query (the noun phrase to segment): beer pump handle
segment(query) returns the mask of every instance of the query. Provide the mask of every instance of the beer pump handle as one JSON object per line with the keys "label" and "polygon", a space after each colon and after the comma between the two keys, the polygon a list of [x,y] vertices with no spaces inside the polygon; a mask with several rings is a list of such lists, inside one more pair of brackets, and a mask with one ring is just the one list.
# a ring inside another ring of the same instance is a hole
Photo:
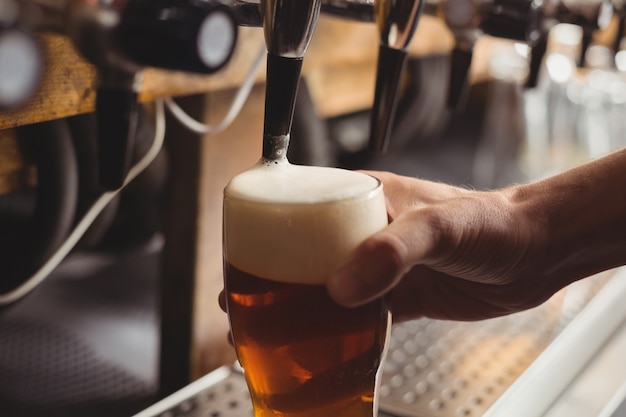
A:
{"label": "beer pump handle", "polygon": [[231,58],[237,38],[237,25],[231,9],[218,0],[197,1],[191,0],[131,0],[120,2],[95,2],[87,0],[69,0],[66,16],[66,31],[80,53],[97,68],[96,112],[99,150],[99,169],[101,186],[107,190],[120,189],[129,171],[137,123],[139,79],[143,68],[149,66],[198,73],[212,73],[221,68]]}
{"label": "beer pump handle", "polygon": [[473,56],[473,48],[466,48],[456,45],[451,52],[450,61],[450,70],[448,92],[446,101],[448,108],[453,109],[458,108],[464,97],[467,92],[469,75]]}
{"label": "beer pump handle", "polygon": [[[444,6],[445,20],[455,37],[456,44],[451,56],[450,83],[447,102],[449,107],[458,107],[460,101],[467,84],[467,77],[471,64],[472,50],[477,39],[484,34],[524,42],[531,46],[535,46],[541,39],[544,20],[543,9],[543,3],[538,0],[490,0],[482,2],[471,0],[448,0]],[[541,61],[541,45],[535,52],[540,54],[537,58]]]}
{"label": "beer pump handle", "polygon": [[129,0],[123,10],[116,34],[116,44],[123,53],[139,65],[156,67],[189,72],[209,74],[221,69],[230,59],[234,50],[238,35],[237,24],[234,14],[231,8],[217,1],[184,1],[174,2],[163,0]]}
{"label": "beer pump handle", "polygon": [[528,76],[526,80],[525,87],[529,89],[535,88],[538,84],[539,78],[544,57],[547,51],[548,38],[546,34],[539,39],[536,44],[531,47],[530,54],[529,71]]}
{"label": "beer pump handle", "polygon": [[553,9],[550,17],[554,22],[567,23],[573,24],[581,27],[583,35],[582,37],[580,54],[578,61],[578,66],[584,66],[585,62],[585,54],[591,43],[593,38],[594,32],[607,27],[616,13],[619,13],[619,9],[612,0],[587,0],[583,2],[572,0],[559,0]]}
{"label": "beer pump handle", "polygon": [[390,138],[397,106],[397,100],[408,54],[405,50],[396,49],[383,45],[379,46],[374,103],[372,108],[371,125],[371,133],[369,145],[371,151],[383,153],[386,153],[389,147]]}
{"label": "beer pump handle", "polygon": [[442,5],[444,21],[452,33],[455,43],[450,55],[450,65],[448,87],[446,102],[448,108],[452,109],[456,109],[460,107],[459,103],[468,85],[468,76],[471,65],[473,54],[473,49],[476,41],[482,33],[479,28],[481,16],[481,11],[477,3],[472,0],[447,0]]}
{"label": "beer pump handle", "polygon": [[[138,110],[137,92],[135,88],[129,88],[113,86],[107,86],[102,84],[97,88],[96,97],[96,111],[97,131],[99,184],[106,190],[116,190],[123,186],[130,169],[135,140],[137,126]],[[129,75],[134,79],[134,75]]]}
{"label": "beer pump handle", "polygon": [[[537,85],[543,58],[547,50],[548,42],[548,32],[556,23],[568,23],[580,26],[583,32],[580,55],[578,59],[579,67],[584,65],[586,52],[592,42],[593,34],[596,30],[605,28],[609,23],[613,15],[623,16],[623,7],[617,7],[617,3],[610,0],[592,0],[585,2],[574,2],[567,0],[554,0],[544,3],[541,15],[542,21],[537,29],[538,37],[531,45],[531,50],[529,74],[526,83],[526,88],[532,88]],[[624,22],[622,17],[620,23]]]}
{"label": "beer pump handle", "polygon": [[374,152],[383,153],[388,149],[397,106],[400,86],[407,58],[407,48],[413,36],[423,9],[424,0],[379,0],[374,3],[376,21],[379,30],[380,40],[374,101],[370,125],[369,149]]}
{"label": "beer pump handle", "polygon": [[543,2],[536,0],[492,0],[491,5],[484,10],[482,18],[480,22],[480,29],[485,33],[492,36],[519,41],[526,42],[532,45],[538,40],[541,35],[541,31],[543,20]]}
{"label": "beer pump handle", "polygon": [[261,0],[261,13],[266,44],[268,51],[263,143],[263,158],[270,160],[279,160],[285,158],[293,117],[295,102],[304,54],[309,44],[320,13],[321,0]]}
{"label": "beer pump handle", "polygon": [[526,88],[534,88],[537,84],[542,62],[547,48],[547,32],[545,28],[545,16],[544,3],[536,0],[494,0],[492,5],[486,10],[479,27],[483,32],[492,36],[525,42],[530,48],[530,59],[528,76],[525,84]]}
{"label": "beer pump handle", "polygon": [[622,49],[622,41],[626,32],[626,14],[623,9],[620,9],[619,19],[618,21],[618,25],[613,43],[613,51],[615,54]]}
{"label": "beer pump handle", "polygon": [[119,26],[120,16],[119,10],[104,7],[81,0],[75,0],[70,5],[67,15],[67,32],[79,52],[96,67],[96,107],[99,183],[104,190],[115,190],[121,188],[129,170],[135,135],[137,112],[137,97],[141,67],[124,56],[116,44],[115,34]]}

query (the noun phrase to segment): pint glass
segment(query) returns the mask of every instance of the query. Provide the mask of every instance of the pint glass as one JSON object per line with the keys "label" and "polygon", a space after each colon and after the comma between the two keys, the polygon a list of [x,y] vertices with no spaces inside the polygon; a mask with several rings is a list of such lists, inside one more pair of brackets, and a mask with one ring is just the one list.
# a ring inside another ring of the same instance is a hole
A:
{"label": "pint glass", "polygon": [[366,238],[388,224],[381,183],[376,179],[361,173],[331,168],[301,166],[273,163],[261,163],[233,179],[224,191],[224,271],[227,306],[234,346],[251,394],[255,417],[373,417],[377,411],[376,391],[391,321],[387,301],[383,298],[357,308],[345,308],[334,303],[327,294],[325,283],[330,271]]}

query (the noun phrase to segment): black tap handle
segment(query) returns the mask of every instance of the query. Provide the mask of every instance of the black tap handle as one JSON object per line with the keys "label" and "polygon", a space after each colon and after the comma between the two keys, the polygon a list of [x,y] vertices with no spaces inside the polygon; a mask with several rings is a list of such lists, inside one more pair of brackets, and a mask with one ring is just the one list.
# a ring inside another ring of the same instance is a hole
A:
{"label": "black tap handle", "polygon": [[127,58],[140,65],[156,67],[190,72],[210,74],[222,68],[230,59],[234,50],[238,35],[236,19],[231,8],[217,1],[197,1],[141,0],[129,0],[123,12],[119,27],[116,31],[116,43]]}
{"label": "black tap handle", "polygon": [[583,30],[583,34],[582,37],[580,55],[578,61],[578,66],[582,68],[583,67],[585,67],[585,61],[586,53],[590,46],[592,42],[593,37],[593,33],[592,32],[587,30]]}
{"label": "black tap handle", "polygon": [[277,155],[274,153],[286,151],[286,143],[282,143],[288,140],[291,129],[298,86],[300,77],[303,58],[290,58],[268,53],[267,58],[267,69],[264,126],[263,157],[272,160],[280,159],[283,155]]}
{"label": "black tap handle", "polygon": [[455,47],[451,52],[450,72],[449,87],[447,101],[448,108],[456,109],[466,93],[467,87],[469,82],[468,77],[471,65],[473,53],[472,49],[466,49]]}
{"label": "black tap handle", "polygon": [[381,45],[379,49],[375,94],[371,118],[370,138],[369,145],[370,151],[378,153],[385,153],[389,146],[390,138],[394,123],[398,100],[399,90],[407,60],[408,53],[404,50],[396,49]]}
{"label": "black tap handle", "polygon": [[97,118],[99,178],[100,184],[105,190],[115,190],[121,188],[129,172],[137,127],[138,107],[137,92],[124,89],[98,88],[96,99],[96,114]]}
{"label": "black tap handle", "polygon": [[529,71],[527,79],[525,85],[526,88],[535,88],[538,84],[539,77],[541,70],[544,56],[547,50],[547,35],[541,37],[531,49],[530,61],[529,66]]}
{"label": "black tap handle", "polygon": [[485,33],[497,37],[528,42],[533,42],[540,36],[543,17],[543,8],[540,3],[532,0],[493,0],[493,4],[489,8],[485,14],[480,24],[480,28]]}
{"label": "black tap handle", "polygon": [[619,17],[618,26],[616,31],[616,35],[613,44],[613,52],[616,53],[620,51],[623,37],[624,37],[626,25],[626,14],[624,15]]}

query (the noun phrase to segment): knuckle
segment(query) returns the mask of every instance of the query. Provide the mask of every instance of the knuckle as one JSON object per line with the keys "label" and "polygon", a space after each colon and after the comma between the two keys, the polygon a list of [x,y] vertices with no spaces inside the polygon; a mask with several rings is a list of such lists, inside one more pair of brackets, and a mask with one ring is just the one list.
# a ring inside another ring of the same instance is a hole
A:
{"label": "knuckle", "polygon": [[364,244],[364,249],[369,255],[374,256],[382,260],[386,268],[391,272],[396,273],[404,269],[407,256],[407,250],[406,246],[400,238],[393,234],[389,233],[379,233],[366,241]]}

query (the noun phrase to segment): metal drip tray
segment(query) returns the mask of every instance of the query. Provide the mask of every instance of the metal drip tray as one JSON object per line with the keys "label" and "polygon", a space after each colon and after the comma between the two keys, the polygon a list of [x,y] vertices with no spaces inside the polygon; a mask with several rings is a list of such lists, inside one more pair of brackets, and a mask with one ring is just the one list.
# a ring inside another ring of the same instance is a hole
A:
{"label": "metal drip tray", "polygon": [[[542,416],[548,407],[623,321],[626,316],[626,271],[618,270],[575,283],[535,309],[500,318],[476,322],[456,322],[421,319],[394,326],[380,388],[380,416],[459,417],[490,416],[525,417]],[[252,417],[252,409],[244,378],[236,368],[222,367],[133,417]]]}
{"label": "metal drip tray", "polygon": [[403,324],[394,330],[390,351],[384,370],[381,391],[381,410],[393,415],[408,416],[481,416],[492,404],[532,362],[554,338],[558,319],[558,302],[551,302],[527,314],[510,316],[506,318],[477,323],[461,323],[424,320]]}

